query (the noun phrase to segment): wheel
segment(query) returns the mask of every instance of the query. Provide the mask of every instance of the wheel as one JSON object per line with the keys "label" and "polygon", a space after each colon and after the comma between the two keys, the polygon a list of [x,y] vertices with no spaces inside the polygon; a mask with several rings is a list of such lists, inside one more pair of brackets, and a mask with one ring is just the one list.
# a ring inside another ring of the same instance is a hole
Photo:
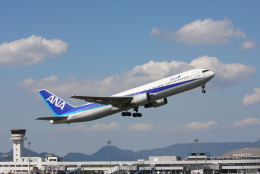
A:
{"label": "wheel", "polygon": [[140,113],[138,113],[138,117],[142,117],[142,114]]}
{"label": "wheel", "polygon": [[133,117],[137,117],[137,113],[133,113],[132,115]]}
{"label": "wheel", "polygon": [[129,112],[126,113],[127,116],[131,116],[131,113]]}
{"label": "wheel", "polygon": [[126,112],[122,112],[121,114],[122,116],[126,116]]}
{"label": "wheel", "polygon": [[202,90],[202,93],[206,93],[206,90]]}

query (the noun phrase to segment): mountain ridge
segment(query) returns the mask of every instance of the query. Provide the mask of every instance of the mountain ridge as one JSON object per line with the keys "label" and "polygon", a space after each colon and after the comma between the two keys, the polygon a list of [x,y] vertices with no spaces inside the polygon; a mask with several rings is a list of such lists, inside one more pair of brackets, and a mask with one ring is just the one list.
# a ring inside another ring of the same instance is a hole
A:
{"label": "mountain ridge", "polygon": [[[135,152],[131,150],[124,150],[119,148],[115,146],[105,146],[101,148],[96,152],[90,155],[78,152],[70,152],[63,157],[63,161],[109,161],[109,155],[112,162],[113,161],[131,161],[141,159],[149,160],[149,156],[179,156],[183,158],[187,157],[189,152],[196,152],[196,143],[183,143],[179,144],[172,145],[162,148],[148,149],[140,150]],[[238,149],[254,147],[255,148],[260,148],[260,140],[252,143],[250,142],[220,142],[198,143],[197,146],[198,152],[210,152],[212,157],[221,155],[227,152]],[[49,153],[45,152],[39,153],[32,151],[24,147],[24,156],[26,157],[30,155],[32,157],[40,157],[44,158]],[[3,161],[2,156],[4,154],[8,154],[12,156],[12,150],[7,153],[0,152],[0,160]],[[52,153],[50,154],[58,156]],[[110,150],[110,155],[108,154]]]}

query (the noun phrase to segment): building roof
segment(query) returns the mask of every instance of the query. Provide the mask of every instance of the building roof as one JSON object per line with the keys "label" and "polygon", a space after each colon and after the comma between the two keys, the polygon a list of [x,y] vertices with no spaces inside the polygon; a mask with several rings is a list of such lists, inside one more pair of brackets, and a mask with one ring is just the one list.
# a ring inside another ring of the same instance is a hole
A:
{"label": "building roof", "polygon": [[10,130],[12,134],[25,134],[26,130],[27,129],[12,129]]}
{"label": "building roof", "polygon": [[260,148],[246,148],[242,149],[239,149],[231,151],[228,152],[220,156],[221,157],[251,157],[256,156],[260,157]]}

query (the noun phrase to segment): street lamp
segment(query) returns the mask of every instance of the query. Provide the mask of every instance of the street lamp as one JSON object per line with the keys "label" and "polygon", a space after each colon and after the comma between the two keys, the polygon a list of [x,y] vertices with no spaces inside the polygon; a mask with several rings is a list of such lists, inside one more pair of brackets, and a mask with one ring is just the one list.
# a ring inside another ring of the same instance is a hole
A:
{"label": "street lamp", "polygon": [[110,161],[109,166],[111,170],[111,153],[110,144],[112,144],[112,141],[110,139],[107,143],[109,144],[109,163]]}
{"label": "street lamp", "polygon": [[30,145],[33,144],[29,141],[28,143],[29,147],[29,172],[27,173],[30,173]]}
{"label": "street lamp", "polygon": [[197,155],[198,151],[197,146],[197,142],[199,142],[199,139],[197,138],[193,141],[196,142],[196,166],[197,164]]}
{"label": "street lamp", "polygon": [[174,155],[174,148],[175,144],[173,144],[173,157]]}

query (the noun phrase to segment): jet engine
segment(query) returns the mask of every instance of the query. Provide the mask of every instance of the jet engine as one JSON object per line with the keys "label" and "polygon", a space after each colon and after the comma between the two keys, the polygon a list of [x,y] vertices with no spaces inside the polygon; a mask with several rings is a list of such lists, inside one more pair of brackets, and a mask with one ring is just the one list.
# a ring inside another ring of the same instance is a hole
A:
{"label": "jet engine", "polygon": [[142,93],[144,94],[135,95],[132,101],[131,100],[131,104],[138,106],[145,104],[150,102],[150,97],[148,93]]}
{"label": "jet engine", "polygon": [[153,102],[151,102],[147,104],[144,105],[145,109],[146,108],[154,107],[154,108],[162,106],[166,104],[167,104],[167,98],[161,98],[163,99],[159,99]]}

